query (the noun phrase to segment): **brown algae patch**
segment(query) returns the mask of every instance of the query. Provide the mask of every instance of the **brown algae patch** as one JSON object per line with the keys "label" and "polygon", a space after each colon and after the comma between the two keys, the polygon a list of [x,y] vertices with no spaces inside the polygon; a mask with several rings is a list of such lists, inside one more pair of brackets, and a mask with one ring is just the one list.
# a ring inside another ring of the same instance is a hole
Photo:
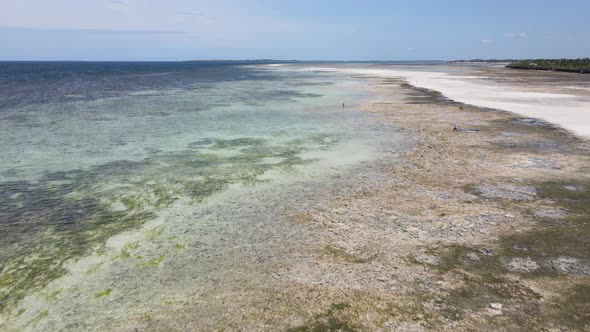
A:
{"label": "brown algae patch", "polygon": [[[445,315],[453,319],[463,319],[465,313],[484,308],[490,303],[502,303],[510,310],[504,310],[505,315],[511,319],[507,322],[503,320],[506,327],[525,326],[532,329],[537,329],[552,321],[576,329],[582,329],[588,324],[587,305],[584,301],[588,293],[588,284],[581,279],[582,284],[578,285],[547,301],[539,294],[516,279],[504,276],[514,273],[522,278],[533,278],[543,282],[547,277],[568,283],[567,275],[588,277],[590,273],[589,257],[590,235],[588,220],[590,194],[584,189],[573,191],[566,188],[568,183],[576,183],[577,188],[588,188],[588,182],[572,179],[556,181],[533,182],[540,199],[551,199],[562,209],[568,212],[566,216],[559,215],[558,219],[564,222],[558,225],[543,223],[555,220],[555,216],[546,216],[538,217],[541,222],[538,226],[512,234],[508,234],[501,237],[494,248],[457,246],[431,248],[428,252],[436,252],[442,261],[432,267],[444,273],[458,272],[462,274],[463,286],[448,293],[445,301],[450,304]],[[535,210],[534,206],[529,208],[532,216]]]}
{"label": "brown algae patch", "polygon": [[334,331],[351,332],[358,331],[359,329],[341,317],[342,316],[341,312],[351,307],[349,303],[335,303],[324,313],[315,315],[311,321],[303,325],[287,329],[290,332],[315,332]]}
{"label": "brown algae patch", "polygon": [[368,263],[376,259],[379,253],[367,254],[363,252],[352,253],[345,249],[334,244],[329,244],[322,248],[320,254],[337,261],[341,261],[360,264]]}

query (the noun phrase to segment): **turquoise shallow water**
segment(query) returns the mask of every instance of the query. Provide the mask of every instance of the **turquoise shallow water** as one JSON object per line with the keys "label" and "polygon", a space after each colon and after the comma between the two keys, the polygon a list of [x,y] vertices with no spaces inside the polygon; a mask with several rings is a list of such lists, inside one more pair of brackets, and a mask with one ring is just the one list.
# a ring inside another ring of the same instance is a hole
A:
{"label": "turquoise shallow water", "polygon": [[[357,109],[372,97],[364,88],[366,82],[330,74],[320,74],[252,66],[221,66],[213,68],[158,68],[92,71],[56,69],[45,75],[48,86],[39,86],[37,74],[24,77],[22,90],[36,91],[36,97],[14,98],[0,107],[0,123],[0,225],[3,235],[0,241],[0,324],[19,329],[52,329],[68,315],[75,322],[95,311],[101,316],[98,301],[114,291],[129,300],[141,285],[155,281],[145,276],[167,264],[194,258],[194,254],[180,254],[206,232],[199,225],[210,225],[212,235],[199,240],[208,242],[222,252],[250,243],[265,242],[258,234],[268,234],[264,239],[278,239],[286,235],[273,228],[276,206],[287,205],[327,177],[345,173],[347,169],[385,157],[400,135]],[[196,288],[196,281],[180,278],[166,289]],[[85,306],[71,307],[73,296],[81,292],[89,312],[74,313]],[[244,233],[244,240],[228,244],[219,233],[230,232],[235,239]],[[113,302],[125,313],[133,306],[127,300]],[[194,268],[210,267],[223,274],[223,267],[193,262]],[[129,282],[113,281],[123,268]],[[246,233],[255,229],[255,239],[248,243]],[[17,96],[18,85],[10,87]]]}

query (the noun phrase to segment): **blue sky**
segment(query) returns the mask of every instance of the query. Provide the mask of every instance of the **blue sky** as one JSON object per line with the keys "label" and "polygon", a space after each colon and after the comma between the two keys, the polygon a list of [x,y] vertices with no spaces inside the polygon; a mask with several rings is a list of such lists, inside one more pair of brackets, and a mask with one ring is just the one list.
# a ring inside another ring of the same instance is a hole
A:
{"label": "blue sky", "polygon": [[590,0],[563,0],[558,2],[545,0],[470,0],[366,0],[362,1],[332,0],[218,0],[212,1],[192,0],[0,0],[0,60],[155,60],[271,58],[275,59],[378,60],[452,59],[483,58],[590,57],[590,20],[586,17],[590,10]]}

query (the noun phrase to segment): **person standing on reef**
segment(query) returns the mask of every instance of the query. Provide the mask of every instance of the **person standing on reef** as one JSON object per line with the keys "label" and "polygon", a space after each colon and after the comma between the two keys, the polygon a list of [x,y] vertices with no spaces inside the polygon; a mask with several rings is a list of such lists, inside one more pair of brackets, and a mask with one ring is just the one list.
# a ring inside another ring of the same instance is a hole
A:
{"label": "person standing on reef", "polygon": [[342,105],[343,109],[345,106],[345,104],[343,102]]}

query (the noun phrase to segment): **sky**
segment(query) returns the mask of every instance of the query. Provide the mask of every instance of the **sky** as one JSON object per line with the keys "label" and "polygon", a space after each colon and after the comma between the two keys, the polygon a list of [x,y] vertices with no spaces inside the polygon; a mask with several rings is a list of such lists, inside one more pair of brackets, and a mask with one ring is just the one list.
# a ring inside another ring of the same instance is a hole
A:
{"label": "sky", "polygon": [[546,0],[403,0],[208,0],[0,0],[0,60],[141,60],[237,59],[360,60],[443,60],[485,58],[565,58],[590,57],[590,19],[586,16],[590,11],[590,0],[562,0],[558,2]]}

